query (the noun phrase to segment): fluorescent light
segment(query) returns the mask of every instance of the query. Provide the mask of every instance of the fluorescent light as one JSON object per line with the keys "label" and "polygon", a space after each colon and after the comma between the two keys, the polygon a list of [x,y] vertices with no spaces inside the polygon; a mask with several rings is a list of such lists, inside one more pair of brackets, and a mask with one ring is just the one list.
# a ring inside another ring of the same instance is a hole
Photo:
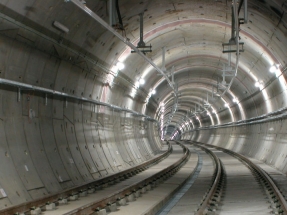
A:
{"label": "fluorescent light", "polygon": [[118,67],[117,66],[113,66],[111,70],[112,72],[117,73],[118,73]]}
{"label": "fluorescent light", "polygon": [[53,24],[56,28],[66,33],[69,33],[69,28],[65,26],[57,21],[54,21]]}
{"label": "fluorescent light", "polygon": [[255,87],[257,87],[261,90],[262,90],[264,86],[262,82],[263,81],[258,81],[256,82],[255,83]]}
{"label": "fluorescent light", "polygon": [[145,84],[145,80],[141,78],[139,81],[140,85],[141,85]]}
{"label": "fluorescent light", "polygon": [[124,69],[125,65],[121,62],[117,62],[116,67],[120,70]]}
{"label": "fluorescent light", "polygon": [[152,95],[156,94],[156,90],[154,88],[151,93]]}
{"label": "fluorescent light", "polygon": [[233,98],[233,102],[235,103],[239,103],[238,99],[237,98]]}
{"label": "fluorescent light", "polygon": [[271,73],[275,73],[277,69],[278,68],[274,65],[272,66],[271,66],[269,70]]}
{"label": "fluorescent light", "polygon": [[274,64],[270,67],[269,71],[272,73],[276,73],[280,70],[279,69],[280,64]]}
{"label": "fluorescent light", "polygon": [[136,83],[135,81],[135,87],[138,88],[139,88],[140,83],[139,82],[138,80]]}
{"label": "fluorescent light", "polygon": [[225,107],[229,107],[229,104],[227,103],[224,104]]}

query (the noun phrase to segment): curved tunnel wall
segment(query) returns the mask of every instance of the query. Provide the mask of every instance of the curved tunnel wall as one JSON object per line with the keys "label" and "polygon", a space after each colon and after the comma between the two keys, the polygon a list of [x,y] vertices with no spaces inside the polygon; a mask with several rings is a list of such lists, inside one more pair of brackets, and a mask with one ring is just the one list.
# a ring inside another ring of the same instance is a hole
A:
{"label": "curved tunnel wall", "polygon": [[[153,123],[127,113],[118,112],[106,107],[53,97],[49,95],[45,106],[45,95],[22,89],[21,101],[17,103],[17,88],[0,85],[0,190],[0,209],[47,195],[115,173],[150,159],[160,151],[162,145],[158,135],[159,128]],[[161,101],[170,100],[168,110],[172,108],[171,91],[142,59],[130,54],[130,50],[116,38],[78,10],[73,5],[55,0],[45,1],[25,1],[21,4],[16,0],[4,0],[1,4],[2,12],[13,19],[10,23],[1,13],[0,60],[0,77],[109,103],[154,116]],[[227,2],[213,1],[200,2],[194,1],[183,1],[184,3],[162,5],[164,1],[148,1],[145,23],[145,42],[153,44],[153,60],[159,65],[161,61],[161,47],[167,46],[167,69],[173,65],[183,68],[193,67],[175,75],[178,83],[191,77],[197,82],[214,82],[217,75],[213,76],[214,71],[206,68],[221,67],[221,62],[226,62],[227,57],[218,58],[222,51],[221,43],[226,41],[230,31],[230,17]],[[270,13],[269,4],[250,0],[250,22],[241,29],[246,45],[246,51],[242,54],[240,71],[230,90],[240,99],[241,109],[232,105],[230,110],[223,107],[223,101],[219,100],[215,105],[218,116],[212,115],[214,124],[228,123],[233,120],[241,120],[267,113],[286,106],[286,78],[285,71],[278,79],[268,72],[270,64],[279,63],[285,69],[286,32],[285,23],[285,15]],[[184,135],[183,138],[219,145],[264,161],[285,172],[285,119],[275,121],[239,127],[201,130]],[[142,12],[143,7],[135,1],[122,1],[124,20],[127,24],[127,36],[133,41],[137,41],[139,33],[136,13]],[[186,94],[190,94],[191,102],[181,106],[173,118],[176,123],[169,127],[179,126],[191,106],[198,105],[211,89],[211,83],[203,90],[199,90],[198,85],[190,84]],[[124,59],[128,69],[121,72],[115,82],[112,76],[84,59],[89,56],[109,69],[118,60]],[[101,17],[106,18],[105,1],[88,1],[87,5],[97,12]],[[63,34],[51,25],[56,20],[70,27],[70,34]],[[153,97],[149,103],[144,103],[149,90],[158,85],[157,103]],[[212,120],[199,116],[201,121],[193,120],[194,127],[211,125]],[[146,78],[147,85],[135,90],[134,83],[142,76]],[[253,84],[258,78],[265,83],[265,89],[258,90]],[[223,98],[228,102],[232,101],[232,94],[228,94]],[[28,26],[37,32],[27,30]],[[183,93],[184,87],[178,86]],[[177,127],[176,131],[183,132]],[[87,54],[81,56],[79,52]]]}
{"label": "curved tunnel wall", "polygon": [[[115,173],[139,164],[154,157],[162,149],[162,144],[158,137],[156,123],[144,119],[124,112],[115,111],[110,108],[59,98],[48,95],[47,105],[45,102],[45,95],[37,92],[21,89],[21,102],[17,102],[17,87],[1,85],[0,96],[0,188],[4,193],[0,194],[0,209],[38,198]],[[61,60],[39,51],[24,43],[1,36],[1,50],[0,54],[1,64],[1,78],[17,81],[61,91],[70,94],[97,99],[104,93],[104,88],[108,87],[92,74],[85,71],[69,62]],[[121,89],[115,87],[111,90],[115,97],[119,95]],[[117,98],[124,104],[125,100]]]}
{"label": "curved tunnel wall", "polygon": [[287,175],[287,147],[286,143],[287,141],[286,128],[287,130],[286,122],[286,118],[258,124],[234,127],[205,130],[202,130],[183,135],[181,139],[189,139],[200,142],[217,145],[231,150],[239,153],[262,161],[269,165],[273,166]]}
{"label": "curved tunnel wall", "polygon": [[[260,123],[222,128],[207,129],[187,132],[180,138],[217,145],[237,152],[242,154],[262,161],[269,165],[273,166],[287,175],[287,147],[286,143],[287,139],[286,130],[287,128],[286,117],[284,118],[276,119]],[[272,79],[263,89],[259,90],[240,102],[240,103],[244,108],[247,119],[264,114],[269,112],[267,106],[270,105],[271,110],[275,110],[286,106],[286,86],[281,86],[280,79],[286,80],[286,70],[284,70],[280,76]],[[222,123],[226,123],[230,122],[230,113],[227,108],[226,108],[218,113]],[[236,104],[231,106],[231,112],[234,114],[240,114]],[[203,126],[209,125],[209,117],[202,118]],[[262,90],[266,91],[266,97],[263,96]],[[212,114],[213,119],[216,114]]]}

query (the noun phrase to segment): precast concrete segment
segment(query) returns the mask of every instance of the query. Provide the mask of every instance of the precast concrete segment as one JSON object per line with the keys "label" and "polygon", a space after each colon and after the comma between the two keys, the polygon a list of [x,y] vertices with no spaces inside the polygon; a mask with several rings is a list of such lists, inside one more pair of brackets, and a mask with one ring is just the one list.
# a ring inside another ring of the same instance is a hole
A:
{"label": "precast concrete segment", "polygon": [[[158,163],[162,160],[166,158],[171,152],[172,148],[170,148],[170,144],[161,147],[166,153],[156,155],[154,159],[140,165],[121,172],[117,174],[108,176],[103,178],[81,186],[72,188],[73,189],[67,189],[63,192],[61,192],[47,196],[44,198],[37,199],[33,201],[27,201],[24,203],[16,205],[3,210],[0,210],[0,214],[7,215],[14,214],[20,212],[29,211],[33,207],[41,207],[44,211],[48,202],[58,202],[59,204],[64,203],[58,199],[63,199],[63,201],[67,201],[68,196],[79,193],[80,197],[85,195],[86,192],[90,193],[94,193],[94,189],[91,188],[95,187],[97,189],[103,186],[107,187],[109,183],[110,184],[117,183],[122,178],[127,176],[130,177],[135,174]],[[0,199],[5,201],[7,196],[5,190],[0,185]],[[15,186],[10,189],[15,189]],[[41,160],[40,158],[37,160]],[[11,180],[11,178],[8,179]]]}
{"label": "precast concrete segment", "polygon": [[271,210],[269,207],[270,205],[267,203],[268,199],[266,194],[263,188],[252,174],[251,170],[245,166],[242,162],[230,155],[218,150],[210,148],[220,159],[224,166],[226,174],[226,184],[225,191],[222,198],[218,208],[217,214],[223,215],[238,214],[259,214],[261,215],[266,214],[270,214]]}
{"label": "precast concrete segment", "polygon": [[180,188],[188,179],[191,175],[195,169],[199,161],[198,156],[192,149],[191,152],[191,157],[183,167],[175,174],[170,178],[160,184],[152,190],[145,194],[136,201],[130,202],[128,206],[122,207],[117,212],[113,212],[113,215],[128,215],[126,214],[141,215],[139,214],[145,215],[156,214],[162,207]]}
{"label": "precast concrete segment", "polygon": [[120,190],[133,184],[139,181],[141,181],[162,170],[171,165],[180,159],[181,159],[184,153],[181,146],[173,144],[173,152],[165,159],[159,163],[140,173],[132,177],[118,183],[110,186],[101,190],[97,190],[95,193],[87,195],[86,197],[80,197],[78,200],[74,201],[70,201],[69,204],[58,206],[56,210],[52,211],[45,211],[45,215],[57,215],[69,213],[69,212],[88,204],[93,203],[91,202],[96,202],[102,199],[106,196],[109,196],[116,192],[114,191]]}
{"label": "precast concrete segment", "polygon": [[214,163],[211,157],[206,152],[202,150],[198,150],[198,153],[201,155],[202,159],[202,168],[196,180],[192,186],[191,187],[171,210],[166,214],[173,215],[187,215],[194,214],[194,213],[198,208],[199,204],[200,204],[205,193],[208,189],[212,183],[211,179],[214,171]]}

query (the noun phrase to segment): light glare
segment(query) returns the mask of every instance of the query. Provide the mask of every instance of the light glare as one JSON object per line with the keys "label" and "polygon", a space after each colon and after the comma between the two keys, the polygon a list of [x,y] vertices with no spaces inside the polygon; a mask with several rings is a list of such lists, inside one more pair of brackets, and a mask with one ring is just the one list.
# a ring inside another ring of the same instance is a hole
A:
{"label": "light glare", "polygon": [[235,103],[239,103],[238,99],[237,98],[233,98],[233,102]]}
{"label": "light glare", "polygon": [[124,69],[125,65],[121,62],[117,62],[116,67],[120,70]]}
{"label": "light glare", "polygon": [[117,66],[113,66],[111,70],[112,72],[117,73],[118,73],[118,67]]}
{"label": "light glare", "polygon": [[140,85],[141,85],[145,84],[145,80],[141,78],[139,81]]}
{"label": "light glare", "polygon": [[272,66],[271,66],[269,70],[271,73],[275,73],[277,69],[275,65],[274,65]]}
{"label": "light glare", "polygon": [[140,83],[138,82],[139,81],[135,82],[135,87],[138,88],[139,88]]}

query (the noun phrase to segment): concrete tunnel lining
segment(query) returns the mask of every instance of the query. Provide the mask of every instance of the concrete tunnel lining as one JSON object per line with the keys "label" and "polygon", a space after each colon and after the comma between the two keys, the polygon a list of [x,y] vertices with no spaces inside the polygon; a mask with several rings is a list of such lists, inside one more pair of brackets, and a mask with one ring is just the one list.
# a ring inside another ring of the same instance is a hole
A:
{"label": "concrete tunnel lining", "polygon": [[[153,52],[146,55],[161,68],[161,47],[167,46],[166,62],[167,70],[176,65],[176,82],[180,84],[179,89],[183,96],[177,111],[171,121],[169,133],[171,138],[172,131],[181,133],[176,138],[189,139],[221,146],[262,161],[276,168],[286,174],[286,117],[240,126],[212,128],[213,125],[248,119],[275,111],[286,106],[286,54],[287,50],[286,29],[286,8],[282,1],[249,1],[249,23],[241,26],[241,40],[245,42],[246,51],[241,53],[238,74],[229,92],[221,99],[214,102],[212,106],[216,113],[198,115],[199,121],[191,117],[183,123],[186,111],[198,104],[210,93],[217,77],[222,76],[218,71],[227,60],[227,55],[222,54],[221,43],[228,41],[230,36],[230,2],[199,1],[172,1],[171,4],[164,0],[133,2],[125,0],[120,2],[126,36],[136,45],[139,39],[139,23],[137,14],[144,10],[144,39],[147,44],[152,44]],[[1,84],[0,93],[0,186],[4,193],[0,194],[0,209],[35,199],[124,170],[153,158],[160,153],[163,146],[158,124],[130,113],[116,111],[111,108],[73,100],[66,102],[64,98],[48,95],[46,104],[44,94],[25,89],[21,91],[21,101],[17,102],[17,88]],[[171,91],[164,79],[141,58],[130,53],[130,49],[72,4],[54,0],[25,1],[20,3],[16,0],[2,1],[0,3],[0,78],[46,88],[68,94],[114,105],[147,115],[160,121],[160,103],[167,104],[163,122],[166,122],[173,105]],[[108,18],[103,1],[87,1],[86,5],[107,21]],[[117,76],[111,73],[111,68],[118,61],[123,61],[126,66]],[[69,28],[70,33],[66,34],[53,27],[52,21],[58,21]],[[269,72],[269,67],[275,63],[280,63],[280,73],[277,77]],[[137,89],[134,84],[140,78],[144,78],[147,83]],[[264,86],[261,90],[253,85],[258,79]],[[156,94],[147,99],[151,89],[156,89]],[[233,97],[239,98],[239,105],[232,102]],[[224,101],[230,104],[229,108],[224,108]],[[236,61],[233,55],[232,64]],[[208,128],[200,130],[200,126]],[[276,11],[282,12],[281,17]],[[187,79],[194,80],[186,83]]]}

